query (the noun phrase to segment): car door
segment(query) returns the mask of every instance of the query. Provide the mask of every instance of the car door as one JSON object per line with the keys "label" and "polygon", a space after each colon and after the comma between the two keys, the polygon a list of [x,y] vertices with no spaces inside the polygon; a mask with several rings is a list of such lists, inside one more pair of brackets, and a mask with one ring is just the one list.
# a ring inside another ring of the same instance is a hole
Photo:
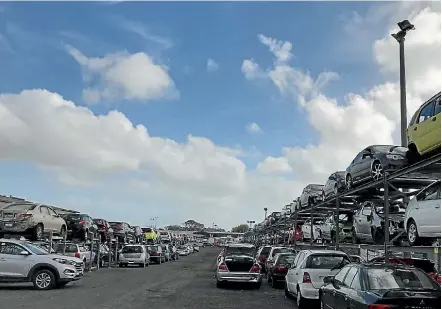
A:
{"label": "car door", "polygon": [[432,149],[428,149],[431,150],[440,147],[441,137],[441,98],[440,96],[436,99],[435,103],[435,107],[433,112],[433,116],[431,120],[432,122],[432,127],[430,131],[431,137],[431,144],[428,146]]}
{"label": "car door", "polygon": [[419,152],[423,152],[427,150],[431,146],[431,142],[432,138],[431,130],[437,119],[436,117],[432,117],[434,112],[435,105],[435,101],[431,101],[423,107],[420,111],[418,117],[416,118],[416,122],[411,129],[412,130],[413,138],[418,148]]}
{"label": "car door", "polygon": [[20,245],[8,242],[0,242],[0,276],[14,278],[14,279],[21,278],[26,278],[30,270],[32,263],[32,255],[21,255],[20,252],[24,251],[28,251]]}
{"label": "car door", "polygon": [[358,234],[360,234],[365,238],[371,236],[371,221],[372,209],[370,204],[364,204],[361,208],[359,212],[356,216],[357,224],[357,230]]}
{"label": "car door", "polygon": [[309,218],[308,221],[307,219],[303,225],[302,224],[302,229],[303,237],[307,239],[310,239],[311,235],[311,226],[310,228],[311,222]]}
{"label": "car door", "polygon": [[44,221],[43,222],[45,231],[50,231],[54,232],[55,230],[55,224],[54,219],[51,214],[49,208],[46,206],[41,206],[40,209],[44,217]]}
{"label": "car door", "polygon": [[373,155],[374,155],[371,148],[367,148],[362,151],[361,156],[360,163],[358,169],[358,180],[362,180],[370,176],[371,174],[371,166],[373,159]]}
{"label": "car door", "polygon": [[326,240],[331,240],[331,232],[333,225],[333,218],[334,216],[332,215],[320,226],[322,233],[323,238],[328,239]]}
{"label": "car door", "polygon": [[333,277],[334,281],[331,285],[330,290],[328,290],[324,298],[324,303],[328,305],[330,307],[328,308],[338,309],[342,309],[341,307],[336,306],[340,302],[338,301],[339,295],[337,295],[337,294],[344,280],[346,275],[351,267],[349,266],[345,266]]}
{"label": "car door", "polygon": [[286,279],[288,287],[290,292],[295,293],[296,291],[296,287],[298,282],[299,274],[299,266],[301,263],[305,255],[305,252],[301,251],[297,256],[294,261],[286,276]]}
{"label": "car door", "polygon": [[350,165],[350,171],[352,178],[353,182],[357,182],[358,180],[358,176],[360,173],[361,166],[362,160],[362,150],[361,152],[357,154],[357,155],[354,159]]}
{"label": "car door", "polygon": [[358,267],[350,267],[341,285],[336,289],[336,293],[334,301],[334,304],[336,308],[349,308],[350,299],[349,296],[351,289],[350,287],[352,282],[358,271]]}
{"label": "car door", "polygon": [[51,207],[47,207],[50,216],[51,216],[53,224],[53,231],[58,234],[59,233],[61,232],[61,228],[64,223],[64,221]]}
{"label": "car door", "polygon": [[432,237],[437,237],[440,233],[441,228],[440,207],[441,202],[440,195],[441,189],[440,182],[436,182],[435,184],[429,187],[421,193],[416,197],[417,201],[415,208],[414,214],[416,222],[418,226],[419,233],[421,236]]}

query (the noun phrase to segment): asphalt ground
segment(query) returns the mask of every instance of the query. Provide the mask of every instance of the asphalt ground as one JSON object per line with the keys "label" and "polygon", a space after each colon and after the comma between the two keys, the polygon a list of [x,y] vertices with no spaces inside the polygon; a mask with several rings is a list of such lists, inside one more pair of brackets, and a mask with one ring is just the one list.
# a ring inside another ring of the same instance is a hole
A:
{"label": "asphalt ground", "polygon": [[37,291],[32,289],[32,284],[0,284],[0,308],[11,309],[27,308],[38,309],[78,309],[82,308],[89,309],[105,308],[112,309],[144,309],[148,308],[167,309],[219,309],[257,309],[266,308],[291,309],[296,308],[295,301],[284,298],[284,289],[272,289],[264,278],[261,289],[253,290],[241,285],[234,285],[221,289],[216,288],[216,283],[214,278],[216,258],[219,252],[218,248],[201,248],[200,252],[178,260],[160,265],[152,265],[143,269],[134,267],[126,268],[105,268],[86,274],[82,280],[69,284],[63,289],[44,291]]}

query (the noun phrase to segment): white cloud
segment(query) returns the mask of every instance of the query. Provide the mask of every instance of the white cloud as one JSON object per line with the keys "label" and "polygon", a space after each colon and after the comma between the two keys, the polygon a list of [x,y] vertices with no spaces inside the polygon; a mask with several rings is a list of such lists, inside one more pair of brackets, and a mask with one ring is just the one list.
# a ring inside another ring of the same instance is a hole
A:
{"label": "white cloud", "polygon": [[285,173],[292,172],[292,168],[289,164],[286,158],[276,158],[269,156],[262,162],[258,164],[256,169],[261,173],[266,174],[281,173]]}
{"label": "white cloud", "polygon": [[210,72],[214,72],[219,70],[219,65],[216,61],[211,58],[210,57],[207,61],[207,71]]}
{"label": "white cloud", "polygon": [[258,124],[254,122],[253,122],[251,123],[250,123],[246,125],[246,129],[248,133],[253,134],[261,133],[262,131],[262,130]]}
{"label": "white cloud", "polygon": [[[399,86],[398,81],[398,43],[389,35],[397,30],[396,21],[389,21],[382,38],[373,43],[373,55],[380,70],[384,74],[386,81],[363,94],[348,93],[343,103],[328,97],[321,91],[326,83],[337,78],[335,72],[323,73],[315,79],[307,72],[293,68],[282,61],[286,56],[279,56],[275,48],[270,48],[276,59],[274,65],[267,70],[269,78],[283,94],[293,94],[294,101],[305,109],[310,125],[318,132],[319,142],[302,147],[284,148],[282,159],[287,160],[302,186],[315,182],[321,183],[332,172],[345,169],[358,151],[371,144],[400,144]],[[407,18],[416,25],[416,30],[408,34],[406,42],[407,92],[408,115],[412,114],[424,101],[440,90],[441,74],[440,9],[435,9],[433,5],[424,6],[420,3],[398,3],[385,5],[384,9],[400,10],[403,18]],[[389,16],[380,7],[377,11],[384,12],[378,19]],[[289,44],[287,44],[283,54],[287,54]],[[276,42],[269,39],[264,42]]]}
{"label": "white cloud", "polygon": [[[166,98],[173,98],[178,97],[179,93],[175,86],[174,82],[168,73],[167,67],[159,64],[155,64],[152,58],[145,53],[140,52],[135,54],[131,54],[124,52],[112,54],[108,54],[100,58],[89,58],[73,47],[67,46],[68,51],[72,56],[82,67],[86,87],[83,93],[83,97],[87,103],[96,103],[101,100],[108,100],[113,101],[121,99],[144,101]],[[99,83],[94,82],[98,76]]]}
{"label": "white cloud", "polygon": [[246,78],[246,79],[251,80],[257,79],[265,76],[265,74],[261,69],[257,63],[252,59],[248,59],[244,60],[241,67],[241,71],[242,71]]}

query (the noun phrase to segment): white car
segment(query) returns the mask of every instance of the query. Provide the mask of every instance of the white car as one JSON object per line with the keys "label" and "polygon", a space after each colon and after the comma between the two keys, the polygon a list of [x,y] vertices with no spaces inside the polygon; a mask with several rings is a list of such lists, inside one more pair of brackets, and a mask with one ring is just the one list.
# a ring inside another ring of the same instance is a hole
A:
{"label": "white car", "polygon": [[439,180],[420,191],[409,203],[406,209],[404,221],[407,233],[407,238],[411,246],[420,244],[426,240],[436,239],[441,237],[441,182]]}
{"label": "white car", "polygon": [[150,256],[144,245],[127,245],[122,248],[120,255],[119,262],[119,267],[125,267],[129,265],[137,265],[143,267],[149,266],[150,260]]}
{"label": "white car", "polygon": [[[322,234],[321,227],[324,223],[324,221],[320,219],[315,219],[314,217],[313,222],[313,242],[322,238]],[[306,240],[310,240],[311,238],[311,220],[309,219],[307,220],[306,220],[302,227],[302,231],[303,239]]]}
{"label": "white car", "polygon": [[319,289],[323,284],[323,278],[327,276],[333,276],[344,266],[350,263],[348,255],[341,251],[329,250],[303,250],[298,253],[285,278],[285,293],[287,297],[296,296],[297,304],[297,308],[301,309],[305,307],[306,300],[319,300]]}

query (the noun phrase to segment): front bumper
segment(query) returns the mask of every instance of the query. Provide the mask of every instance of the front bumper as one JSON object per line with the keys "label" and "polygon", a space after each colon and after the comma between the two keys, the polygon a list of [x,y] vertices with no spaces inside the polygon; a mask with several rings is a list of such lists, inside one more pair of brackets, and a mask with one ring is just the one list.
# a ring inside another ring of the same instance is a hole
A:
{"label": "front bumper", "polygon": [[260,273],[238,272],[217,272],[216,276],[217,280],[217,281],[224,282],[233,282],[252,283],[261,283],[262,281],[262,276]]}
{"label": "front bumper", "polygon": [[82,266],[77,267],[77,268],[73,266],[66,266],[63,270],[59,272],[60,276],[59,281],[63,282],[67,282],[79,280],[84,277],[83,268]]}
{"label": "front bumper", "polygon": [[317,300],[319,299],[319,289],[317,289],[310,283],[300,283],[299,286],[300,291],[303,298]]}

